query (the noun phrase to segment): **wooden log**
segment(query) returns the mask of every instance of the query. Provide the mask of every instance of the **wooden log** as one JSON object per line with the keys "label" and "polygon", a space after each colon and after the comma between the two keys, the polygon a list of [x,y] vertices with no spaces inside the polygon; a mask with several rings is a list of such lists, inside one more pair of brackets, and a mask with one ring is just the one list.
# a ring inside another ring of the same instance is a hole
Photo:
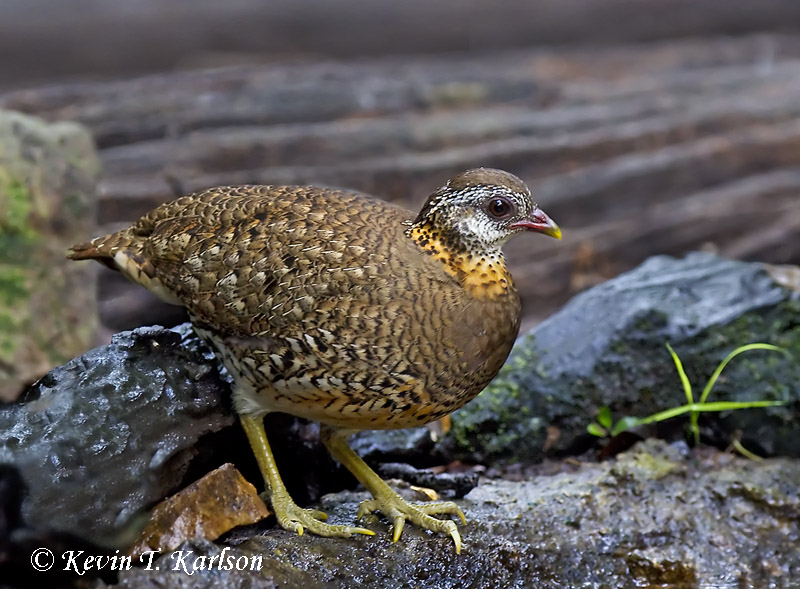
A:
{"label": "wooden log", "polygon": [[432,57],[388,58],[350,63],[318,62],[307,64],[252,66],[174,72],[120,81],[66,84],[0,94],[0,104],[6,108],[30,112],[47,119],[77,119],[91,128],[101,148],[166,137],[179,137],[197,129],[333,120],[337,118],[382,116],[392,113],[471,108],[494,104],[515,105],[529,109],[545,109],[564,104],[607,104],[613,100],[666,93],[668,102],[674,96],[695,97],[698,84],[731,92],[757,78],[775,78],[776,69],[800,57],[800,37],[758,35],[753,37],[678,42],[590,51],[583,49],[535,50]]}
{"label": "wooden log", "polygon": [[[565,229],[564,243],[522,238],[511,242],[508,255],[527,311],[526,325],[548,314],[574,292],[634,266],[648,256],[663,253],[678,255],[700,247],[712,247],[724,255],[782,263],[800,263],[800,100],[800,39],[784,36],[683,41],[595,50],[529,50],[498,54],[250,67],[173,73],[118,82],[85,83],[0,94],[0,103],[52,119],[73,118],[88,124],[100,145],[105,177],[101,185],[100,222],[107,231],[114,230],[167,199],[208,186],[237,183],[313,183],[353,187],[417,209],[430,190],[458,171],[477,165],[506,167],[530,183],[540,203]],[[101,314],[107,326],[118,330],[155,317],[166,324],[184,318],[116,275],[106,274],[101,282]]]}
{"label": "wooden log", "polygon": [[794,0],[615,0],[504,0],[501,6],[492,0],[404,0],[372,0],[365,2],[358,0],[271,0],[268,4],[255,0],[171,0],[168,4],[157,0],[118,1],[98,0],[4,0],[0,5],[0,55],[7,56],[0,71],[0,86],[23,87],[32,83],[72,77],[125,76],[189,66],[240,63],[313,56],[348,56],[418,54],[459,51],[472,53],[534,45],[613,44],[680,37],[693,37],[777,30],[796,32],[800,21],[800,5]]}

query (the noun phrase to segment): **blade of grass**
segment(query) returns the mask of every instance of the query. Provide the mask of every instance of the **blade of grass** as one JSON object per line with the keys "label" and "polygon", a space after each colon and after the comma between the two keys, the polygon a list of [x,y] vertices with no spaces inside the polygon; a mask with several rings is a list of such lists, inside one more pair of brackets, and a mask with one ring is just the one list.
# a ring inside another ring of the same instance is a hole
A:
{"label": "blade of grass", "polygon": [[688,405],[694,403],[692,388],[689,380],[682,365],[681,361],[669,343],[665,344],[674,362],[684,389]]}
{"label": "blade of grass", "polygon": [[710,378],[702,392],[699,402],[704,403],[709,395],[713,387],[724,369],[731,360],[740,354],[752,350],[764,350],[775,351],[784,353],[788,353],[788,351],[777,346],[761,343],[753,343],[738,348],[729,353],[727,357],[720,363]]}
{"label": "blade of grass", "polygon": [[734,439],[732,442],[734,449],[744,456],[754,461],[759,462],[763,462],[764,458],[755,454],[744,447],[738,439]]}
{"label": "blade of grass", "polygon": [[[754,343],[739,347],[729,353],[726,357],[717,367],[704,388],[699,401],[701,404],[705,403],[710,393],[727,364],[738,355],[751,350],[765,350],[789,353],[782,348],[772,345],[763,343]],[[699,442],[699,413],[692,413],[690,417],[690,429],[695,435],[695,443]]]}
{"label": "blade of grass", "polygon": [[[687,400],[687,404],[694,404],[692,387],[687,375],[686,374],[681,361],[669,343],[667,341],[666,346],[674,362],[682,383]],[[694,438],[695,444],[699,444],[699,428],[697,424],[697,414],[691,413],[690,428]]]}
{"label": "blade of grass", "polygon": [[611,431],[611,437],[615,436],[640,424],[640,422],[638,418],[628,416],[622,418],[618,421],[616,423]]}
{"label": "blade of grass", "polygon": [[687,413],[696,412],[715,412],[751,408],[759,408],[784,405],[784,401],[758,401],[736,402],[724,401],[726,402],[698,403],[692,403],[668,409],[643,418],[626,418],[625,427],[618,432],[616,426],[611,434],[615,435],[626,429],[636,426],[659,422]]}

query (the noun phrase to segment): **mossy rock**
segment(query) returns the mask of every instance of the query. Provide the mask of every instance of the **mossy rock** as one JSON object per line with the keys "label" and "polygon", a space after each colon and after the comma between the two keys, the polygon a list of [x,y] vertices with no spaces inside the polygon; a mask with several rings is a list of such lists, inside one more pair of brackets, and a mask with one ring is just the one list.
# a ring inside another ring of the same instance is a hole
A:
{"label": "mossy rock", "polygon": [[[708,401],[780,400],[784,406],[701,414],[700,423],[703,441],[725,447],[737,434],[746,448],[767,455],[800,456],[800,279],[800,269],[726,260],[710,254],[696,253],[681,259],[653,257],[637,268],[577,296],[559,312],[520,338],[500,374],[478,398],[452,416],[452,430],[436,449],[446,456],[485,461],[500,459],[529,461],[586,450],[597,441],[585,431],[602,406],[610,406],[616,419],[623,416],[642,417],[686,403],[680,379],[665,345],[668,341],[681,358],[697,396],[718,364],[735,348],[752,342],[765,342],[786,348],[788,355],[756,350],[742,355],[726,367]],[[686,436],[688,416],[667,420],[648,433],[674,439]]]}
{"label": "mossy rock", "polygon": [[69,359],[91,347],[96,329],[94,270],[86,265],[67,264],[64,258],[68,246],[85,239],[93,233],[95,188],[99,172],[98,160],[89,132],[78,124],[66,123],[51,124],[17,113],[0,110],[0,400],[11,400],[17,396],[25,385],[37,379],[52,367]]}

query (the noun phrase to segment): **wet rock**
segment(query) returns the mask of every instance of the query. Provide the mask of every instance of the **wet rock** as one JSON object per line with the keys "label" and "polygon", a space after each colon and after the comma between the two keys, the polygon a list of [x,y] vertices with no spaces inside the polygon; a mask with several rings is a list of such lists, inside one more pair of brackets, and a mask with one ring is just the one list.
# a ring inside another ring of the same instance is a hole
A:
{"label": "wet rock", "polygon": [[143,553],[150,551],[172,551],[186,541],[195,538],[214,540],[237,526],[252,524],[268,516],[269,512],[253,486],[245,480],[232,464],[225,464],[156,506],[150,515],[150,519],[128,553],[137,560]]}
{"label": "wet rock", "polygon": [[[463,530],[465,551],[455,558],[450,540],[407,526],[400,544],[391,544],[387,521],[372,515],[364,524],[380,533],[377,538],[329,539],[295,535],[276,528],[271,520],[231,532],[216,544],[193,539],[178,549],[202,557],[192,575],[173,566],[182,559],[173,552],[160,557],[161,572],[141,567],[118,574],[122,586],[201,586],[216,582],[240,586],[347,586],[359,582],[439,587],[494,584],[509,586],[571,586],[609,578],[612,585],[725,582],[758,584],[769,575],[788,579],[800,573],[798,488],[800,475],[798,461],[775,459],[760,463],[734,459],[705,448],[689,453],[685,444],[648,443],[606,464],[563,467],[559,474],[518,481],[484,481],[461,501],[471,521]],[[522,341],[499,380],[453,419],[453,430],[435,447],[436,457],[540,459],[546,443],[559,453],[582,447],[593,406],[604,404],[639,415],[683,402],[678,379],[662,344],[669,339],[677,349],[694,381],[701,382],[732,347],[760,338],[796,351],[798,338],[796,272],[696,255],[683,260],[655,258],[638,270],[580,296],[568,307]],[[115,546],[132,544],[136,515],[223,462],[233,461],[249,481],[261,485],[252,454],[230,408],[228,385],[207,348],[184,326],[174,331],[151,327],[116,336],[112,344],[69,362],[34,385],[20,402],[0,409],[0,461],[13,463],[29,490],[19,513],[9,510],[16,530],[21,516],[32,530],[61,529]],[[768,399],[778,389],[791,403],[779,408],[700,417],[705,438],[713,442],[716,432],[745,429],[744,445],[756,450],[770,447],[790,454],[797,413],[797,365],[781,355],[754,354],[743,363],[730,365],[712,398],[740,398],[745,393]],[[323,493],[356,485],[324,455],[314,425],[273,415],[266,422],[281,472],[298,502],[307,506]],[[321,498],[334,523],[353,523],[357,505],[367,495],[347,491]],[[396,455],[412,461],[415,448],[431,446],[412,431],[400,451],[383,441],[369,442],[385,457]],[[201,568],[213,555],[251,564],[255,555],[263,558],[260,572]],[[658,433],[675,437],[684,423]],[[414,472],[415,482],[437,487]],[[499,422],[500,408],[514,419]],[[750,418],[745,427],[727,420]],[[296,481],[306,481],[298,494]]]}
{"label": "wet rock", "polygon": [[[795,490],[800,486],[800,461],[782,458],[757,463],[708,449],[690,454],[684,445],[650,440],[608,462],[563,467],[557,474],[523,481],[485,480],[461,501],[469,522],[462,527],[463,553],[455,555],[451,540],[407,525],[398,544],[392,544],[386,519],[372,518],[366,524],[378,533],[375,537],[336,539],[294,534],[280,530],[239,529],[228,536],[224,544],[192,541],[154,561],[161,571],[138,569],[120,573],[121,587],[207,587],[213,582],[232,587],[302,586],[307,588],[368,586],[461,587],[531,587],[703,585],[758,586],[790,584],[800,573],[800,498]],[[365,493],[345,492],[327,496],[321,505],[336,523],[352,522],[358,501],[368,497]],[[208,567],[208,560],[196,557],[224,554],[228,558],[260,566],[260,572],[190,568],[196,563]]]}
{"label": "wet rock", "polygon": [[84,239],[94,229],[94,193],[99,174],[99,162],[89,131],[81,125],[70,123],[49,124],[36,118],[0,109],[0,401],[10,401],[17,397],[25,386],[45,374],[52,366],[62,363],[91,346],[97,325],[95,269],[85,266],[64,264],[66,247]]}
{"label": "wet rock", "polygon": [[[63,530],[116,547],[128,547],[147,520],[145,510],[222,464],[232,462],[248,481],[263,489],[262,478],[246,438],[232,409],[228,379],[220,371],[212,353],[195,335],[188,323],[170,331],[156,326],[117,334],[111,344],[91,351],[54,370],[32,386],[16,404],[0,405],[0,462],[15,466],[29,489],[21,510],[25,524],[36,531]],[[282,477],[291,495],[301,506],[313,503],[323,494],[357,486],[350,472],[335,463],[319,441],[317,425],[282,414],[269,414],[264,421]]]}
{"label": "wet rock", "polygon": [[10,465],[0,465],[0,584],[3,588],[10,587],[24,588],[37,586],[54,587],[65,587],[82,576],[89,579],[100,576],[109,583],[117,580],[116,572],[109,570],[90,570],[84,576],[61,566],[54,566],[47,570],[37,570],[32,567],[32,560],[41,565],[46,565],[51,555],[62,555],[70,551],[79,552],[96,557],[111,557],[116,554],[120,554],[120,550],[95,544],[68,532],[45,529],[34,529],[24,523],[21,512],[23,500],[28,492],[22,477],[16,468]]}
{"label": "wet rock", "polygon": [[419,487],[431,489],[447,499],[460,498],[464,496],[478,484],[479,473],[473,471],[452,473],[448,472],[439,472],[429,469],[417,469],[407,463],[384,463],[377,466],[377,472],[383,479],[395,478]]}
{"label": "wet rock", "polygon": [[[713,371],[732,349],[753,342],[767,342],[787,349],[791,355],[760,351],[746,353],[729,364],[709,397],[709,401],[779,400],[784,406],[700,414],[702,440],[725,448],[738,431],[744,447],[764,455],[800,456],[800,307],[799,270],[726,260],[710,254],[694,253],[684,258],[654,257],[635,269],[577,296],[562,310],[520,338],[500,374],[478,398],[452,416],[452,429],[436,450],[444,455],[483,461],[504,460],[539,461],[546,455],[578,453],[592,446],[594,439],[585,432],[601,406],[611,406],[615,420],[623,416],[642,417],[686,403],[679,378],[665,345],[669,341],[679,355],[698,396]],[[689,417],[683,416],[659,424],[651,433],[671,440],[684,437]]]}
{"label": "wet rock", "polygon": [[57,368],[33,385],[18,403],[0,407],[0,463],[11,463],[18,469],[29,491],[22,505],[22,517],[31,527],[59,529],[112,544],[128,543],[133,538],[125,536],[126,525],[137,520],[133,517],[182,486],[194,458],[210,460],[204,440],[234,423],[226,381],[222,380],[209,354],[187,328],[176,332],[153,326],[114,336],[111,345],[96,349]]}
{"label": "wet rock", "polygon": [[[431,464],[440,464],[444,458],[442,454],[436,451],[436,442],[437,438],[428,427],[397,430],[365,431],[354,434],[350,440],[350,446],[368,462],[412,462],[418,466],[427,466]],[[424,464],[425,457],[429,457],[429,464]]]}

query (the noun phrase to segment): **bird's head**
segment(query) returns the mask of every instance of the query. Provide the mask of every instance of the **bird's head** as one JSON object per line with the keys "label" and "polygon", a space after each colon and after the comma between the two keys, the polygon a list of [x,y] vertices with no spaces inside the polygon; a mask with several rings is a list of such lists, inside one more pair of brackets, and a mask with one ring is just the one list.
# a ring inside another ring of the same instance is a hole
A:
{"label": "bird's head", "polygon": [[559,227],[538,206],[532,199],[530,190],[519,178],[505,171],[486,168],[478,168],[466,171],[450,179],[446,184],[430,195],[414,223],[414,227],[425,228],[449,249],[461,248],[478,253],[496,253],[511,236],[524,231],[538,232],[559,239],[562,235]]}

